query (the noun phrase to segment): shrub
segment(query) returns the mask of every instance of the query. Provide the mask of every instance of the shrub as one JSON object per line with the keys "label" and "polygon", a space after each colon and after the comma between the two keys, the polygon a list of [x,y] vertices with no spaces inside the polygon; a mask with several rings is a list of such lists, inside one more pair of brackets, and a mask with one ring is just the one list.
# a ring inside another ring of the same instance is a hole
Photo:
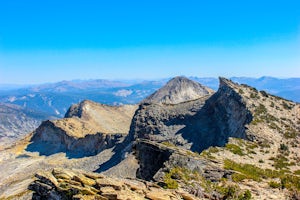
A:
{"label": "shrub", "polygon": [[271,157],[270,160],[273,160],[274,164],[274,167],[277,169],[281,169],[285,168],[287,169],[290,164],[286,161],[288,161],[288,159],[282,155],[278,155],[277,157]]}
{"label": "shrub", "polygon": [[165,142],[160,143],[168,147],[174,147],[176,146],[172,143],[167,141],[163,141]]}
{"label": "shrub", "polygon": [[260,114],[266,113],[267,111],[266,107],[262,104],[258,104],[260,105],[255,109],[255,114],[259,115]]}
{"label": "shrub", "polygon": [[300,177],[291,175],[283,175],[281,178],[281,184],[282,188],[286,188],[290,190],[295,190],[300,191]]}
{"label": "shrub", "polygon": [[171,177],[174,177],[174,174],[178,173],[175,171],[177,170],[173,170],[173,168],[170,172],[165,174],[164,178],[165,188],[172,189],[177,189],[178,187],[178,182]]}
{"label": "shrub", "polygon": [[242,156],[246,154],[243,153],[243,150],[238,146],[234,144],[228,144],[230,143],[226,144],[225,148],[231,152],[238,155]]}
{"label": "shrub", "polygon": [[300,170],[296,170],[294,173],[294,174],[299,175],[300,175]]}
{"label": "shrub", "polygon": [[261,91],[259,92],[263,95],[261,96],[268,97],[268,95],[265,91]]}
{"label": "shrub", "polygon": [[273,188],[280,188],[281,187],[281,183],[276,182],[274,181],[270,181],[269,184],[270,187]]}
{"label": "shrub", "polygon": [[282,104],[283,108],[289,110],[293,108],[285,102],[283,100]]}
{"label": "shrub", "polygon": [[238,200],[250,200],[252,196],[250,191],[248,190],[246,190],[243,195],[239,196]]}
{"label": "shrub", "polygon": [[284,137],[287,139],[293,139],[297,137],[297,135],[298,135],[296,130],[290,128],[284,133]]}
{"label": "shrub", "polygon": [[219,149],[216,147],[209,147],[208,151],[211,153],[215,153],[219,152]]}
{"label": "shrub", "polygon": [[220,192],[224,195],[223,198],[224,199],[235,199],[237,198],[239,189],[238,186],[233,185],[229,185],[229,186],[223,188]]}
{"label": "shrub", "polygon": [[269,169],[262,169],[253,165],[249,164],[240,164],[228,159],[227,159],[225,160],[224,161],[224,168],[227,169],[236,171],[240,173],[237,173],[233,174],[232,179],[237,182],[238,182],[244,179],[251,179],[255,181],[261,181],[261,178],[274,178],[280,176],[280,172]]}
{"label": "shrub", "polygon": [[284,144],[280,144],[280,150],[283,151],[288,151],[289,150],[288,146]]}
{"label": "shrub", "polygon": [[257,93],[251,93],[250,96],[250,98],[257,99],[259,99],[260,98]]}
{"label": "shrub", "polygon": [[165,176],[164,181],[166,185],[165,184],[165,188],[170,189],[177,189],[178,187],[178,182],[175,180],[169,177],[166,178]]}

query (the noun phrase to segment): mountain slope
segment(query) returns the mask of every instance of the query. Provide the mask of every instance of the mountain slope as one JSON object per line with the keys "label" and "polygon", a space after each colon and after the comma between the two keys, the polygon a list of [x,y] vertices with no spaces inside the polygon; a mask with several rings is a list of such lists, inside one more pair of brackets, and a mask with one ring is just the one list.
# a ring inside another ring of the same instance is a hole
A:
{"label": "mountain slope", "polygon": [[133,105],[118,106],[114,107],[100,104],[86,100],[78,104],[71,106],[66,114],[66,118],[49,121],[44,121],[34,132],[31,141],[32,142],[27,148],[28,151],[37,151],[43,155],[50,155],[59,152],[66,152],[68,157],[81,157],[89,155],[94,155],[106,148],[108,148],[114,145],[120,140],[124,138],[128,133],[132,117],[137,107]]}
{"label": "mountain slope", "polygon": [[213,90],[210,89],[196,82],[190,80],[184,77],[176,77],[167,82],[167,84],[148,97],[144,100],[141,102],[146,103],[152,103],[173,104],[177,104],[183,102],[190,101],[198,99],[202,97],[213,93]]}
{"label": "mountain slope", "polygon": [[[137,142],[135,147],[140,163],[138,174],[140,178],[162,182],[170,187],[182,187],[188,190],[193,191],[208,187],[221,195],[218,199],[238,199],[241,191],[249,191],[254,199],[290,199],[299,197],[300,185],[300,179],[298,175],[300,170],[300,105],[245,85],[240,85],[221,77],[218,91],[207,99],[197,109],[193,108],[193,104],[181,103],[176,105],[158,107],[154,104],[145,104],[140,106],[135,115],[130,133]],[[222,196],[222,192],[217,189],[218,184],[224,188],[233,186],[236,193],[229,197]],[[194,110],[193,114],[179,111],[189,110],[185,107]],[[210,163],[217,163],[217,167],[208,167]],[[203,193],[196,191],[196,196],[202,197]],[[188,150],[201,153],[199,157]],[[192,186],[188,184],[191,180],[197,182]],[[217,183],[212,185],[205,181],[213,181]],[[156,159],[156,166],[150,165]],[[176,114],[171,112],[176,109]],[[282,190],[277,188],[287,188]]]}
{"label": "mountain slope", "polygon": [[38,127],[42,120],[47,118],[48,117],[44,114],[35,112],[35,111],[25,109],[17,105],[0,103],[0,142],[2,145],[11,143],[12,142],[23,136],[28,133],[31,132]]}

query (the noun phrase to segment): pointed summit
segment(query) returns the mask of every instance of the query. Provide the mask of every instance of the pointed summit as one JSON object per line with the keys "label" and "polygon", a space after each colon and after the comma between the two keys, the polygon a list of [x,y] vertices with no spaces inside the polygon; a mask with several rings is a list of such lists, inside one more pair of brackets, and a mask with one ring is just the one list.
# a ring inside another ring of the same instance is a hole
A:
{"label": "pointed summit", "polygon": [[213,93],[213,90],[204,86],[199,83],[182,76],[179,76],[172,79],[164,86],[151,95],[145,99],[142,103],[155,103],[172,104],[176,104],[184,102],[198,99],[202,97]]}

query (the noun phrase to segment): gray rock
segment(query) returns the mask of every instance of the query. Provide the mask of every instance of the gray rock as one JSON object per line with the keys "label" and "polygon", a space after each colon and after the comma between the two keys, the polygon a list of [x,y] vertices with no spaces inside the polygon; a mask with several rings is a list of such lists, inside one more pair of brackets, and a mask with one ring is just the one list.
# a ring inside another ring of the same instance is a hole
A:
{"label": "gray rock", "polygon": [[144,103],[149,103],[154,104],[152,103],[161,104],[176,104],[184,102],[198,99],[202,97],[213,93],[213,90],[201,85],[200,83],[191,80],[181,76],[172,79],[163,87],[158,90],[154,93],[141,102]]}
{"label": "gray rock", "polygon": [[[247,138],[245,126],[252,121],[252,117],[251,113],[247,108],[242,96],[236,92],[234,88],[239,86],[224,78],[220,78],[220,88],[215,94],[206,96],[195,100],[172,105],[152,103],[153,101],[146,100],[147,103],[141,104],[134,117],[131,126],[130,134],[132,138],[142,138],[160,142],[167,141],[179,146],[199,152],[211,146],[222,146],[226,144],[229,137]],[[192,87],[193,83],[185,80],[185,87]],[[153,94],[150,99],[154,98],[155,94]],[[190,84],[192,86],[187,86],[186,84]]]}

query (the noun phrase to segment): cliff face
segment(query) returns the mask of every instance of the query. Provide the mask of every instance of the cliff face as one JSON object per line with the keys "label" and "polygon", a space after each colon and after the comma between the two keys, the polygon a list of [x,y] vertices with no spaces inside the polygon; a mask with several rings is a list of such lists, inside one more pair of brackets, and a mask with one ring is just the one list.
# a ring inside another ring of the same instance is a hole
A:
{"label": "cliff face", "polygon": [[104,149],[109,148],[124,139],[124,138],[128,133],[132,117],[136,108],[136,107],[132,105],[116,107],[108,106],[89,101],[84,101],[79,104],[71,106],[64,119],[45,121],[35,130],[31,142],[32,142],[27,148],[28,151],[37,151],[44,155],[50,155],[59,152],[66,152],[68,157],[80,157],[94,155],[100,152]]}
{"label": "cliff face", "polygon": [[42,155],[49,155],[54,154],[60,152],[65,152],[68,157],[81,157],[95,155],[105,149],[113,146],[122,138],[122,134],[105,134],[101,133],[87,134],[81,137],[76,137],[73,135],[69,134],[67,130],[58,126],[53,122],[48,120],[43,122],[40,126],[34,133],[32,140],[31,138],[32,143],[28,145],[27,150],[30,151],[38,151]]}
{"label": "cliff face", "polygon": [[[140,166],[137,172],[138,177],[148,180],[154,180],[163,186],[174,187],[180,187],[197,197],[212,199],[250,199],[252,194],[253,199],[297,199],[300,195],[299,175],[300,145],[300,105],[296,103],[266,93],[246,85],[240,85],[224,78],[220,78],[220,86],[217,92],[210,96],[195,100],[172,105],[151,103],[141,104],[133,119],[130,133],[135,142],[134,150]],[[216,188],[212,189],[213,183],[219,184],[224,188],[234,186],[238,193],[231,197]],[[209,187],[214,193],[205,193]],[[286,190],[273,189],[275,188],[286,188]],[[195,150],[201,154],[194,154]],[[242,190],[246,193],[241,194]]]}
{"label": "cliff face", "polygon": [[[210,146],[222,146],[228,141],[228,137],[246,138],[245,127],[246,124],[250,123],[252,116],[245,104],[241,95],[236,92],[234,88],[236,85],[229,81],[221,77],[219,90],[213,95],[209,93],[195,100],[191,100],[172,105],[149,103],[142,104],[137,111],[132,123],[130,133],[135,138],[144,138],[159,141],[167,141],[177,145],[200,152]],[[189,88],[193,86],[187,86],[185,82],[185,87]]]}

